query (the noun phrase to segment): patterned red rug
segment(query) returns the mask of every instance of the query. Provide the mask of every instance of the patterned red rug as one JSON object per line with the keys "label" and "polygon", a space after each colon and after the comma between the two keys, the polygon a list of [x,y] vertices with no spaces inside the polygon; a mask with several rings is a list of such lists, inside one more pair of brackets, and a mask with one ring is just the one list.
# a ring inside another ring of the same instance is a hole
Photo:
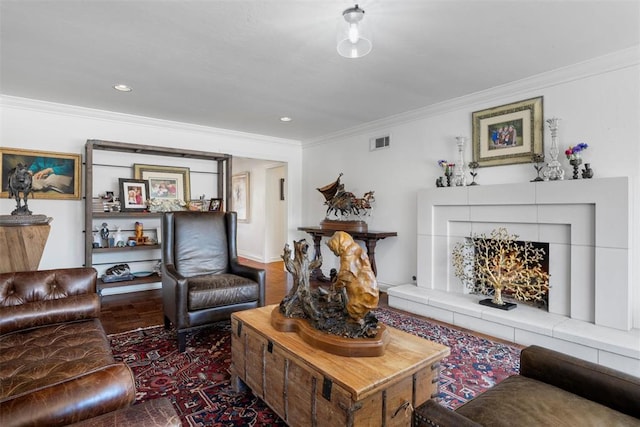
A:
{"label": "patterned red rug", "polygon": [[[286,425],[263,402],[249,391],[236,394],[231,387],[229,374],[231,337],[230,322],[224,321],[188,335],[186,351],[182,354],[177,351],[175,332],[164,330],[162,326],[110,335],[111,343],[116,359],[124,361],[131,367],[136,376],[137,402],[167,396],[173,403],[185,426],[282,426]],[[390,309],[380,308],[374,312],[380,321],[388,325],[451,347],[451,355],[443,360],[440,381],[440,404],[453,409],[509,376],[518,372],[520,350],[515,347],[480,338],[462,331],[423,320]]]}

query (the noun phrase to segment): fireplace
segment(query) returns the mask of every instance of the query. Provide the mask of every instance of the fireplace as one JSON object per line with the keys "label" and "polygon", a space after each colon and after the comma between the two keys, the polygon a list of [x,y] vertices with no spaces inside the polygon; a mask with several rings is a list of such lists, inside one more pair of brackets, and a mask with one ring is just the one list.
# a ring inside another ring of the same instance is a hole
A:
{"label": "fireplace", "polygon": [[515,308],[518,303],[531,305],[548,311],[549,283],[549,243],[518,240],[518,236],[509,232],[506,228],[493,229],[489,235],[475,234],[465,239],[463,243],[456,245],[451,253],[451,257],[454,273],[468,292],[489,297],[479,302],[484,305],[507,310]]}
{"label": "fireplace", "polygon": [[[590,360],[615,366],[629,366],[629,370],[640,376],[640,330],[632,329],[631,250],[629,178],[623,177],[598,179],[425,189],[418,193],[417,284],[392,287],[388,291],[391,306],[523,344],[540,344]],[[473,234],[486,233],[503,226],[522,240],[548,243],[550,286],[548,301],[548,312],[525,306],[506,312],[478,305],[478,300],[485,297],[470,294],[455,275],[450,258],[453,248]]]}

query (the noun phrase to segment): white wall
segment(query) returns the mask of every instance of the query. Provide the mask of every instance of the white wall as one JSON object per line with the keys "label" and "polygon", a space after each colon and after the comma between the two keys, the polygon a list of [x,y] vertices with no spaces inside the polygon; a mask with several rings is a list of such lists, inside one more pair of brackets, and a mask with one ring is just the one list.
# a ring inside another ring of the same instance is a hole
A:
{"label": "white wall", "polygon": [[[0,140],[3,147],[72,153],[82,153],[84,162],[84,147],[87,139],[97,139],[226,153],[241,157],[249,157],[287,163],[289,176],[287,192],[290,196],[287,213],[289,218],[288,231],[291,240],[300,221],[301,173],[301,150],[299,141],[289,140],[153,119],[5,96],[0,98]],[[65,201],[51,200],[29,200],[29,206],[33,212],[53,217],[50,235],[39,268],[41,269],[82,266],[84,254],[84,204],[82,200]],[[15,207],[15,201],[8,199],[0,199],[0,213],[9,214]],[[198,195],[198,189],[194,188],[194,196]]]}
{"label": "white wall", "polygon": [[[273,262],[266,250],[272,243],[267,241],[269,236],[267,218],[268,203],[267,198],[267,174],[269,169],[282,165],[282,163],[253,159],[237,157],[233,159],[232,168],[233,174],[249,172],[250,197],[249,210],[250,210],[249,221],[245,223],[238,223],[238,231],[237,242],[239,255],[259,262]],[[285,243],[280,236],[280,240],[277,244],[282,248]]]}
{"label": "white wall", "polygon": [[[640,52],[637,47],[569,67],[399,116],[390,118],[320,140],[303,142],[303,220],[306,225],[317,225],[324,217],[323,197],[314,189],[334,180],[340,172],[345,172],[342,181],[348,190],[360,195],[367,190],[375,190],[376,203],[374,215],[367,221],[370,229],[398,232],[398,238],[389,238],[378,243],[376,254],[379,281],[382,286],[411,283],[417,270],[416,247],[416,195],[418,190],[435,186],[434,181],[441,173],[436,161],[443,159],[455,162],[457,135],[472,137],[471,112],[539,96],[544,96],[544,118],[560,117],[559,140],[561,151],[579,142],[590,144],[583,156],[586,162],[590,162],[597,177],[630,176],[632,184],[633,227],[632,256],[640,257],[640,143]],[[526,182],[537,176],[531,164],[479,168],[477,182],[482,185],[510,182]],[[634,263],[632,274],[635,327],[640,327],[640,263]],[[391,133],[391,148],[369,152],[369,138]],[[324,270],[335,265],[335,256],[323,246]],[[466,162],[472,159],[471,145],[466,146]],[[546,155],[550,141],[549,130],[545,128]],[[566,172],[570,169],[567,160],[562,157]]]}

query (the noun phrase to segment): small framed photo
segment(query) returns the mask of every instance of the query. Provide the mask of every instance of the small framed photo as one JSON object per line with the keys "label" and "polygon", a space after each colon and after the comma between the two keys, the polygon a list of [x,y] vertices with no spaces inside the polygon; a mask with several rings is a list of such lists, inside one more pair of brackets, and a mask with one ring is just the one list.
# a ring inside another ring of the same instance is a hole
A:
{"label": "small framed photo", "polygon": [[223,199],[217,198],[212,198],[209,203],[208,210],[210,211],[214,211],[219,212],[223,210]]}
{"label": "small framed photo", "polygon": [[203,211],[204,209],[204,201],[201,199],[193,199],[195,200],[191,200],[188,204],[188,210],[191,211]]}
{"label": "small framed photo", "polygon": [[149,184],[147,180],[143,180],[124,178],[119,178],[120,195],[121,211],[143,211],[147,209],[147,200],[149,197]]}
{"label": "small framed photo", "polygon": [[543,113],[543,97],[537,97],[472,113],[473,135],[473,161],[478,163],[480,167],[514,164],[519,163],[530,163],[533,154],[543,154],[543,134],[544,130]]}

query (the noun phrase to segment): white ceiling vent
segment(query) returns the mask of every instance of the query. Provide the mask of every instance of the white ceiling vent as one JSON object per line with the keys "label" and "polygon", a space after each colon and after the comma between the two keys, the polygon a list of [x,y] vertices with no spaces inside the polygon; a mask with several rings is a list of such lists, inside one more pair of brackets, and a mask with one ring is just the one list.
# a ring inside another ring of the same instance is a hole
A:
{"label": "white ceiling vent", "polygon": [[390,146],[390,135],[387,135],[383,136],[370,138],[370,151],[385,149],[389,148]]}

